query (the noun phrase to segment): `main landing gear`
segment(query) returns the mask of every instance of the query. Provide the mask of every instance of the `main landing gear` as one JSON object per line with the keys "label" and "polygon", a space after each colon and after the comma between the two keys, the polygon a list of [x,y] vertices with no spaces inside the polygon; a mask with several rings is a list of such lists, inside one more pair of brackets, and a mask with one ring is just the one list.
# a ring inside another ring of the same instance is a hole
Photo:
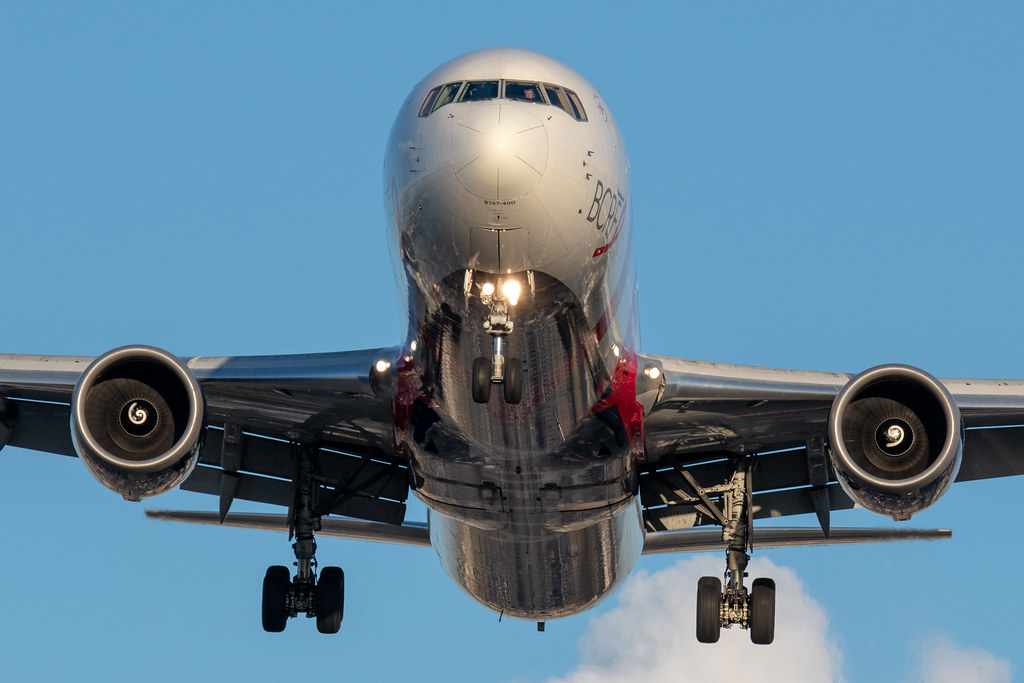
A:
{"label": "main landing gear", "polygon": [[519,404],[522,399],[522,362],[515,358],[506,358],[504,354],[504,337],[511,333],[514,326],[509,314],[509,306],[517,304],[519,293],[519,285],[513,280],[506,280],[500,294],[490,282],[481,286],[481,300],[490,310],[483,324],[484,329],[493,337],[493,353],[491,357],[479,357],[474,360],[472,374],[472,392],[473,400],[478,403],[488,403],[492,384],[502,383],[504,400],[510,404]]}
{"label": "main landing gear", "polygon": [[316,487],[312,474],[311,456],[306,449],[298,447],[300,467],[292,527],[296,572],[294,578],[286,566],[270,566],[264,576],[262,595],[262,622],[265,632],[282,632],[288,619],[302,613],[311,618],[315,616],[318,631],[327,634],[337,633],[341,626],[344,608],[344,573],[340,567],[323,567],[317,577],[316,547],[314,532],[320,530],[320,516],[314,505]]}
{"label": "main landing gear", "polygon": [[[700,501],[699,506],[723,526],[723,541],[728,544],[724,591],[722,581],[716,577],[702,577],[697,584],[696,633],[698,641],[704,643],[718,643],[722,627],[729,628],[734,625],[750,630],[750,637],[753,644],[768,645],[774,641],[776,588],[773,579],[755,578],[749,591],[745,586],[746,570],[750,557],[746,550],[753,548],[749,533],[752,528],[752,501],[751,474],[745,462],[739,460],[732,477],[725,486],[702,489],[687,472],[682,473]],[[721,494],[722,510],[712,501],[708,494]]]}
{"label": "main landing gear", "polygon": [[737,625],[741,628],[750,630],[751,642],[760,645],[770,645],[774,639],[775,605],[775,582],[768,578],[756,578],[749,593],[743,584],[743,578],[747,576],[745,568],[750,556],[743,552],[729,548],[727,557],[726,588],[722,590],[722,581],[717,577],[703,577],[698,581],[696,633],[698,641],[704,643],[718,643],[721,628]]}

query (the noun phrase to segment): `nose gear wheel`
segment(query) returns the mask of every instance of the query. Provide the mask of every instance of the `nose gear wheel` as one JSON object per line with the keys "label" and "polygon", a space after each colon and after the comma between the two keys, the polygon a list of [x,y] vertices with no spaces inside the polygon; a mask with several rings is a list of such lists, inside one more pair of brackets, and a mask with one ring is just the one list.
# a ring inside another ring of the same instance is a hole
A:
{"label": "nose gear wheel", "polygon": [[484,330],[492,337],[493,351],[491,358],[481,357],[474,359],[472,371],[472,396],[475,403],[486,403],[490,400],[491,384],[499,383],[503,385],[503,398],[507,404],[519,404],[522,399],[522,361],[516,358],[506,358],[504,352],[504,338],[512,332],[514,325],[509,312],[509,300],[500,295],[497,288],[492,287],[488,294],[481,294],[481,300],[488,308],[488,314],[483,323]]}

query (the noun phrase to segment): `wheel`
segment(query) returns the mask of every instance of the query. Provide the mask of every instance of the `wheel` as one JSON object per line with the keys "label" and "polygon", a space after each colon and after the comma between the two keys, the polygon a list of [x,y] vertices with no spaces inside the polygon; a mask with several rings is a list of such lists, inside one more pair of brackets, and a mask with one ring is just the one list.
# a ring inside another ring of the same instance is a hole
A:
{"label": "wheel", "polygon": [[338,632],[343,618],[344,598],[344,575],[342,569],[338,567],[325,567],[320,571],[315,600],[317,629],[320,633],[331,634]]}
{"label": "wheel", "polygon": [[513,358],[508,358],[505,362],[504,370],[503,389],[505,402],[509,404],[517,404],[521,402],[522,396],[522,363],[519,359]]}
{"label": "wheel", "polygon": [[490,399],[492,366],[490,358],[478,357],[473,361],[472,386],[472,390],[473,400],[478,403],[487,403]]}
{"label": "wheel", "polygon": [[262,600],[262,624],[265,631],[270,632],[282,632],[285,628],[289,616],[288,611],[288,596],[291,586],[291,579],[290,570],[283,566],[271,566],[267,570],[263,583]]}
{"label": "wheel", "polygon": [[719,640],[721,628],[721,595],[722,591],[721,580],[716,577],[703,577],[698,581],[697,600],[696,634],[699,642],[704,643],[715,643]]}
{"label": "wheel", "polygon": [[775,604],[776,590],[775,583],[772,579],[764,578],[758,578],[753,582],[751,594],[750,634],[751,640],[754,644],[765,645],[771,644],[774,639],[775,617]]}

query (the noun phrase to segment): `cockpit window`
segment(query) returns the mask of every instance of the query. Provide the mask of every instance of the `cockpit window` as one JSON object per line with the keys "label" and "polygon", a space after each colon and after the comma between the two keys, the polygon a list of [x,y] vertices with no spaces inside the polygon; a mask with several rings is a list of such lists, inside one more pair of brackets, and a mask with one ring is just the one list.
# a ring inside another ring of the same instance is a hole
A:
{"label": "cockpit window", "polygon": [[579,98],[575,92],[567,89],[563,89],[568,97],[573,110],[573,114],[578,121],[586,122],[588,120],[585,111]]}
{"label": "cockpit window", "polygon": [[433,103],[430,110],[432,112],[454,101],[462,85],[462,82],[455,82],[446,84],[442,86]]}
{"label": "cockpit window", "polygon": [[541,93],[541,89],[537,83],[533,82],[511,81],[505,81],[504,97],[511,100],[531,102],[542,104],[544,103]]}
{"label": "cockpit window", "polygon": [[549,84],[544,84],[544,89],[548,99],[553,105],[561,109],[578,121],[584,122],[588,121],[585,111],[579,98],[575,92],[560,86]]}
{"label": "cockpit window", "polygon": [[545,84],[544,87],[549,102],[553,105],[572,115],[569,108],[568,98],[565,97],[561,88],[549,84]]}
{"label": "cockpit window", "polygon": [[435,99],[442,86],[437,86],[430,91],[421,106],[418,116],[423,117],[427,116],[431,111]]}
{"label": "cockpit window", "polygon": [[463,102],[493,99],[498,97],[498,80],[491,81],[469,81],[458,101]]}
{"label": "cockpit window", "polygon": [[462,102],[483,101],[498,98],[554,106],[560,109],[577,121],[584,122],[588,120],[580,98],[575,92],[561,86],[533,81],[509,80],[479,80],[481,81],[454,82],[435,87],[426,96],[419,110],[419,116],[424,117],[453,102]]}

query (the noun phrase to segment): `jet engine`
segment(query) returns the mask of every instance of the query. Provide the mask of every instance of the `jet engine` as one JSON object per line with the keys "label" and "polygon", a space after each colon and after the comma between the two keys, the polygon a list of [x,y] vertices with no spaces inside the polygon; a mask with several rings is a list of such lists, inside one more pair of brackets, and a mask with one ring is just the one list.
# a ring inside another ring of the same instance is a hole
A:
{"label": "jet engine", "polygon": [[848,494],[864,508],[904,521],[935,502],[952,484],[960,467],[963,443],[963,424],[958,406],[944,385],[925,371],[905,365],[884,365],[869,369],[853,378],[839,393],[833,403],[828,424],[828,433],[832,464],[839,480]]}
{"label": "jet engine", "polygon": [[197,462],[205,425],[205,402],[197,379],[182,361],[163,350],[147,346],[129,346],[115,349],[99,357],[85,370],[74,389],[71,406],[71,431],[76,451],[93,475],[108,488],[133,501],[166,492],[181,483],[191,472]]}

